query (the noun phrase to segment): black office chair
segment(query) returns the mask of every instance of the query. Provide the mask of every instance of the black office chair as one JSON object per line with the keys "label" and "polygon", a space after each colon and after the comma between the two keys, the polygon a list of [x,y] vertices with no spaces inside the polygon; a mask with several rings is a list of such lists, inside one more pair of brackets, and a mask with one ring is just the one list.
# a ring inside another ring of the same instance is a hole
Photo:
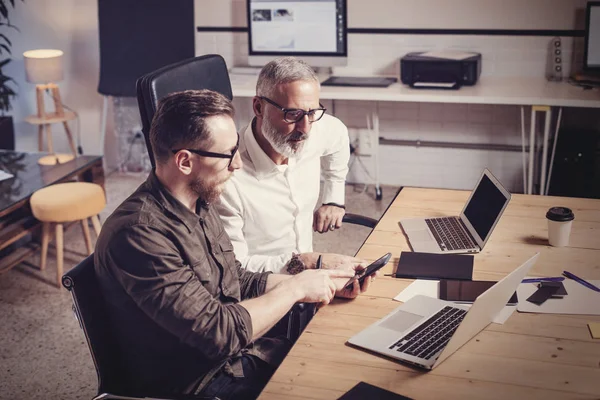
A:
{"label": "black office chair", "polygon": [[124,367],[119,349],[106,308],[103,296],[97,281],[94,266],[94,258],[93,253],[62,277],[62,285],[71,292],[73,300],[73,308],[76,317],[84,334],[94,363],[98,378],[98,393],[93,400],[110,399],[133,400],[144,399],[144,397],[137,397],[128,386],[130,374]]}
{"label": "black office chair", "polygon": [[142,123],[142,129],[150,160],[153,167],[155,163],[149,137],[151,123],[157,107],[158,101],[167,95],[178,91],[208,89],[218,92],[231,100],[233,96],[227,68],[225,61],[220,55],[204,55],[169,65],[138,78],[136,84],[138,104]]}

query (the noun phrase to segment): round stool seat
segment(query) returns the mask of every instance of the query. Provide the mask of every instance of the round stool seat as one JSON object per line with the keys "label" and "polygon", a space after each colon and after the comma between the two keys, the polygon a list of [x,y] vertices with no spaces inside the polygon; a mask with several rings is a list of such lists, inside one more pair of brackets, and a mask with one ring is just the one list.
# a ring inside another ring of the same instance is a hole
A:
{"label": "round stool seat", "polygon": [[53,165],[59,164],[63,164],[72,160],[75,158],[74,155],[70,154],[51,154],[53,155],[49,155],[42,157],[38,160],[38,164],[46,166]]}
{"label": "round stool seat", "polygon": [[106,204],[105,196],[102,187],[96,184],[84,182],[69,182],[48,186],[37,191],[31,196],[30,203],[33,215],[39,220],[45,222],[67,222],[81,220],[99,214],[104,208]]}

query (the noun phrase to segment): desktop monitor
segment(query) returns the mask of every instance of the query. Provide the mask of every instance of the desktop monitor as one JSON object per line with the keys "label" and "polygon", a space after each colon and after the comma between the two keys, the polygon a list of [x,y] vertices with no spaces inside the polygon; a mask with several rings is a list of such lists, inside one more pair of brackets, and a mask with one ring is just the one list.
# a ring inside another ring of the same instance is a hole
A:
{"label": "desktop monitor", "polygon": [[347,8],[346,0],[247,0],[248,38],[249,64],[253,66],[262,66],[275,58],[282,56],[295,56],[301,58],[313,67],[327,67],[347,65]]}
{"label": "desktop monitor", "polygon": [[600,71],[600,2],[596,1],[597,2],[588,2],[587,6],[586,21],[585,49],[584,52],[584,69],[590,71]]}

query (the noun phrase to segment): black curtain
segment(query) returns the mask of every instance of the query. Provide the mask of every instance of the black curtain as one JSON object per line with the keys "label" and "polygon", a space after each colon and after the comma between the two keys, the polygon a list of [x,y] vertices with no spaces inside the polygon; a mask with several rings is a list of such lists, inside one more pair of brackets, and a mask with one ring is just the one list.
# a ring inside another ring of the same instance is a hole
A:
{"label": "black curtain", "polygon": [[98,92],[105,95],[136,97],[135,83],[138,77],[159,68],[194,56],[194,0],[178,0],[174,1],[162,0],[98,0],[99,35],[100,47],[100,75]]}

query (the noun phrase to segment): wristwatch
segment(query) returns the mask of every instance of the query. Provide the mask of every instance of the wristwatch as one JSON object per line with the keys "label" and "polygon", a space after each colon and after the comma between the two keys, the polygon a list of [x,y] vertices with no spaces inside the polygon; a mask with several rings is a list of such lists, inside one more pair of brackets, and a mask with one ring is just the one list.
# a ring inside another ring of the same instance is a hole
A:
{"label": "wristwatch", "polygon": [[340,208],[345,209],[345,205],[342,205],[332,202],[328,203],[325,203],[322,205],[327,206],[334,206]]}
{"label": "wristwatch", "polygon": [[299,258],[299,254],[292,253],[292,257],[288,262],[286,266],[287,272],[292,275],[298,274],[299,273],[303,271],[307,268],[304,262]]}

